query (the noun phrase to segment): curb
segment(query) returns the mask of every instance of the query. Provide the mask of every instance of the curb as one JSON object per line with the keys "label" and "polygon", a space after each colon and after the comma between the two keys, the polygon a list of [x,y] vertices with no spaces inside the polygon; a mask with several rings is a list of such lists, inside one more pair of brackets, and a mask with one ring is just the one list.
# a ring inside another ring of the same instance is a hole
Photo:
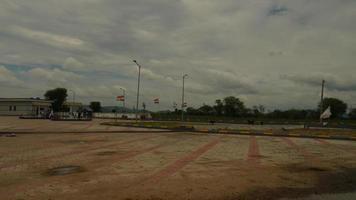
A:
{"label": "curb", "polygon": [[198,129],[194,129],[196,130],[193,132],[208,133],[226,134],[239,135],[251,135],[260,136],[279,137],[286,137],[305,138],[325,139],[340,140],[347,140],[356,141],[356,137],[354,136],[350,136],[330,135],[316,135],[296,134],[286,134],[267,132],[263,132],[243,131],[237,131],[221,130],[215,131],[217,130]]}
{"label": "curb", "polygon": [[141,128],[156,129],[167,130],[175,132],[182,132],[186,131],[195,132],[195,131],[194,127],[188,127],[184,126],[178,127],[173,127],[171,128],[167,126],[159,126],[147,125],[143,125],[129,124],[123,123],[118,125],[114,125],[107,123],[103,123],[100,125],[115,126],[128,127]]}
{"label": "curb", "polygon": [[[328,135],[315,135],[297,134],[293,133],[287,134],[268,132],[259,132],[242,130],[240,131],[235,131],[223,129],[196,129],[193,127],[184,127],[170,128],[167,126],[155,126],[149,125],[145,126],[141,125],[135,125],[123,123],[123,124],[118,125],[121,126],[128,127],[147,128],[169,130],[172,132],[185,132],[185,131],[201,133],[223,134],[238,135],[250,135],[259,136],[280,137],[284,137],[305,138],[323,139],[338,140],[343,140],[356,141],[356,136],[352,136]],[[105,125],[111,125],[109,124],[102,124]]]}

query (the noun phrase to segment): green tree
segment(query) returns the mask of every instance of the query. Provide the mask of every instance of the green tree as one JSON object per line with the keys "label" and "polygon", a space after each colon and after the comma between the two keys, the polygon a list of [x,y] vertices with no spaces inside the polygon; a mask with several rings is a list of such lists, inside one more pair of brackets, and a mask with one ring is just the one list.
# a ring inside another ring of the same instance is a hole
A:
{"label": "green tree", "polygon": [[209,115],[214,114],[214,110],[213,107],[212,107],[208,105],[204,105],[202,106],[198,109],[199,113],[201,113],[203,115]]}
{"label": "green tree", "polygon": [[218,99],[215,101],[215,103],[214,107],[216,114],[217,112],[217,115],[221,116],[223,114],[224,106],[222,100]]}
{"label": "green tree", "polygon": [[253,117],[259,117],[263,116],[263,115],[265,112],[265,107],[262,105],[255,106],[257,105],[253,106],[251,110],[253,115],[255,116]]}
{"label": "green tree", "polygon": [[240,117],[244,115],[246,113],[246,109],[243,102],[238,98],[231,96],[227,97],[225,97],[223,101],[224,105],[224,111],[225,115],[230,116]]}
{"label": "green tree", "polygon": [[94,112],[101,112],[101,103],[99,102],[90,102],[89,108],[90,107],[93,111]]}
{"label": "green tree", "polygon": [[356,119],[356,108],[352,109],[349,113],[349,117],[352,119]]}
{"label": "green tree", "polygon": [[[336,118],[340,117],[344,114],[346,113],[347,108],[347,104],[341,100],[336,98],[324,98],[323,102],[323,106],[322,110],[324,111],[325,110],[330,106],[331,111],[332,115],[331,118]],[[319,102],[319,111],[320,109],[320,104]]]}
{"label": "green tree", "polygon": [[198,114],[198,112],[195,108],[191,107],[188,107],[186,110],[187,114],[190,115],[194,115]]}
{"label": "green tree", "polygon": [[63,103],[65,102],[68,95],[67,94],[67,89],[63,88],[55,88],[57,89],[48,90],[44,95],[45,99],[53,101],[52,106],[54,112],[58,112],[63,110]]}

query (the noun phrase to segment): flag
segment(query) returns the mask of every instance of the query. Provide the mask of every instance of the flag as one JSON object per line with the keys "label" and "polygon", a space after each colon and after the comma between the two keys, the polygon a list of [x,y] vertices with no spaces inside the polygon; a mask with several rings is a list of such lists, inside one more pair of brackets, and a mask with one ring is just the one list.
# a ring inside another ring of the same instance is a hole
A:
{"label": "flag", "polygon": [[187,103],[185,103],[187,102],[183,103],[183,108],[186,107],[187,107]]}
{"label": "flag", "polygon": [[176,105],[178,104],[174,102],[173,104],[173,108],[176,109],[178,105]]}
{"label": "flag", "polygon": [[155,98],[157,99],[154,99],[154,104],[159,104],[159,98]]}
{"label": "flag", "polygon": [[321,114],[320,119],[326,119],[330,118],[331,114],[332,115],[331,111],[330,106]]}
{"label": "flag", "polygon": [[121,95],[123,96],[117,96],[116,99],[118,101],[125,101],[125,96]]}

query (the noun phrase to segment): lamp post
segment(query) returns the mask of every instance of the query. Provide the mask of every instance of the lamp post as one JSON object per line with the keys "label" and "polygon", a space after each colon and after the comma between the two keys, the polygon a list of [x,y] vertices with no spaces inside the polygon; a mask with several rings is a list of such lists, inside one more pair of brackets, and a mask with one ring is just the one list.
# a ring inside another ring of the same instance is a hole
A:
{"label": "lamp post", "polygon": [[120,88],[123,92],[124,99],[123,102],[123,108],[125,109],[126,93],[125,95],[126,90],[122,88]]}
{"label": "lamp post", "polygon": [[136,109],[136,123],[138,119],[138,113],[139,99],[140,83],[140,76],[141,66],[142,65],[138,64],[139,63],[135,60],[132,61],[138,66],[138,71],[139,69],[138,74],[138,83],[137,94]]}
{"label": "lamp post", "polygon": [[73,96],[73,103],[71,107],[72,112],[74,112],[74,108],[75,98],[75,91],[74,90],[70,90],[68,91],[72,92]]}
{"label": "lamp post", "polygon": [[182,94],[181,111],[182,111],[181,116],[181,120],[183,123],[184,119],[184,108],[185,106],[184,97],[185,82],[185,78],[189,76],[186,74],[184,74],[183,77],[183,81]]}
{"label": "lamp post", "polygon": [[323,107],[324,93],[325,80],[322,80],[322,85],[321,94],[320,109],[320,123],[323,124],[323,120],[321,116],[323,113]]}

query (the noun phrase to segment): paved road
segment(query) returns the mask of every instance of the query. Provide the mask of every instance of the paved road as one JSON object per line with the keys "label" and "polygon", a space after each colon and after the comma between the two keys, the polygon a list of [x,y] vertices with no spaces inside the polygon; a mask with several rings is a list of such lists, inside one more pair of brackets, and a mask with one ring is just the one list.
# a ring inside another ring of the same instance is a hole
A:
{"label": "paved road", "polygon": [[[334,193],[356,189],[356,143],[349,141],[340,141],[313,139],[201,134],[185,133],[144,133],[84,133],[62,134],[22,134],[15,137],[0,137],[0,195],[2,200],[13,200],[24,199],[28,200],[69,199],[77,200],[104,199],[143,199],[256,199],[266,197],[292,197],[300,195],[329,192]],[[57,176],[53,176],[53,169],[64,166],[80,166],[78,173]]]}
{"label": "paved road", "polygon": [[116,132],[131,131],[163,131],[161,130],[155,130],[149,129],[135,128],[112,126],[108,126],[100,125],[100,123],[108,121],[112,121],[113,120],[98,119],[94,119],[91,121],[53,121],[49,120],[29,119],[20,119],[17,117],[6,117],[0,116],[0,132],[40,132],[42,133],[55,132],[113,132],[118,131]]}

